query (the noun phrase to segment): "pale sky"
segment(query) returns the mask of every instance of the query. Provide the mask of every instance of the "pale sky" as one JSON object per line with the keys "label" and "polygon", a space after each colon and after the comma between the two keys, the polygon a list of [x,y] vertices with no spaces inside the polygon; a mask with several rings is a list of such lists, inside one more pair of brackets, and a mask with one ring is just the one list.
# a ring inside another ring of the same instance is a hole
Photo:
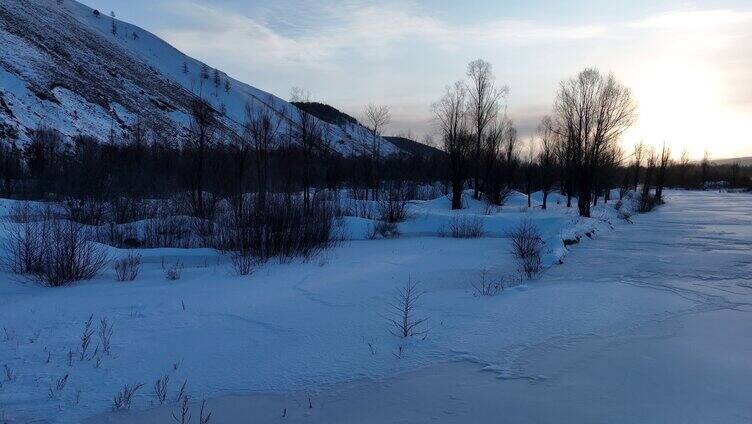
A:
{"label": "pale sky", "polygon": [[129,0],[126,6],[122,0],[82,0],[85,4],[108,12],[113,9],[120,18],[149,30],[188,54],[244,82],[287,99],[293,86],[308,89],[315,99],[330,104],[359,118],[364,105],[370,102],[390,105],[393,118],[390,133],[410,131],[417,136],[431,131],[430,105],[441,96],[444,86],[464,77],[467,62],[481,57],[493,64],[498,84],[509,85],[508,113],[517,123],[523,138],[531,135],[541,117],[550,111],[559,81],[591,65],[611,72],[633,90],[641,110],[638,123],[624,137],[627,146],[640,139],[655,145],[667,142],[677,154],[685,147],[695,159],[707,149],[714,158],[752,155],[752,0],[598,0],[485,0],[470,2],[443,0],[412,1],[320,0]]}

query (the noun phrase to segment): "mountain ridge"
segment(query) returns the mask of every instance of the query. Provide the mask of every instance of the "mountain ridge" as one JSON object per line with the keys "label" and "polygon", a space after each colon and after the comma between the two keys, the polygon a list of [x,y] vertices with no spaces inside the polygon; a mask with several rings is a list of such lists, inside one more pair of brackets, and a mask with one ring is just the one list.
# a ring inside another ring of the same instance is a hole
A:
{"label": "mountain ridge", "polygon": [[[192,98],[203,97],[220,113],[224,126],[239,132],[245,117],[245,106],[270,109],[278,120],[290,127],[298,125],[294,106],[280,98],[251,86],[184,54],[155,35],[135,25],[102,15],[89,7],[72,0],[66,0],[61,4],[47,0],[10,0],[0,5],[0,136],[14,142],[25,142],[33,130],[40,127],[51,127],[69,138],[79,135],[88,135],[103,139],[112,132],[125,137],[137,119],[144,118],[160,137],[168,139],[180,137],[189,123],[189,108]],[[373,135],[360,124],[337,125],[321,122],[328,142],[340,154],[369,154]],[[398,153],[399,149],[384,139],[378,138],[386,155]]]}

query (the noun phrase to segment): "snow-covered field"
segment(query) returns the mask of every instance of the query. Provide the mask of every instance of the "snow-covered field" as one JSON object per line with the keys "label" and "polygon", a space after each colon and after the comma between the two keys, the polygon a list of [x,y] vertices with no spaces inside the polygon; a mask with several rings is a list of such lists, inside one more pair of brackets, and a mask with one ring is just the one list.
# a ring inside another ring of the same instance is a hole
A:
{"label": "snow-covered field", "polygon": [[[749,421],[752,410],[743,400],[746,381],[750,381],[750,339],[727,330],[747,328],[752,271],[752,195],[670,192],[669,204],[628,224],[619,218],[612,204],[598,206],[593,219],[581,220],[561,205],[528,211],[523,198],[515,196],[503,210],[487,216],[482,205],[471,203],[461,214],[480,216],[485,221],[486,237],[475,239],[442,238],[435,235],[452,218],[447,199],[414,203],[400,239],[364,240],[366,225],[361,218],[345,218],[343,228],[348,240],[310,260],[265,264],[248,277],[233,276],[227,258],[207,249],[142,249],[145,265],[135,283],[117,283],[110,268],[98,279],[62,289],[43,288],[16,281],[4,273],[0,290],[0,367],[8,363],[16,377],[0,387],[0,421],[99,422],[169,422],[175,396],[184,381],[195,406],[206,397],[215,415],[211,422],[283,422],[312,422],[378,422],[477,421],[506,412],[516,423],[537,415],[541,422],[555,422],[567,411],[582,422],[601,422],[614,415],[628,422],[632,408],[644,418],[685,417],[705,422]],[[533,281],[520,280],[504,234],[526,217],[538,225],[546,242],[545,273]],[[391,335],[385,318],[395,290],[411,278],[425,291],[415,314],[426,319],[427,336],[404,340]],[[112,353],[97,361],[77,357],[84,323],[93,313],[95,325],[105,315],[114,325]],[[650,357],[652,341],[678,340],[686,321],[700,324],[719,343],[694,345],[704,337],[687,337],[687,347],[677,342]],[[105,415],[120,387],[143,382],[130,412]],[[511,287],[494,297],[477,297],[471,288],[485,269],[488,278],[504,278]],[[169,374],[168,408],[141,412],[155,405],[154,381]],[[180,281],[166,281],[161,263],[180,260],[185,264]],[[652,415],[659,404],[633,405],[626,400],[642,401],[657,390],[663,397],[666,415]],[[653,363],[655,370],[634,376],[624,370]],[[568,255],[562,239],[584,238]],[[715,319],[723,328],[716,329],[699,315]],[[64,389],[57,390],[56,382],[68,374]],[[705,401],[704,415],[692,414]],[[697,364],[689,359],[715,359]]]}

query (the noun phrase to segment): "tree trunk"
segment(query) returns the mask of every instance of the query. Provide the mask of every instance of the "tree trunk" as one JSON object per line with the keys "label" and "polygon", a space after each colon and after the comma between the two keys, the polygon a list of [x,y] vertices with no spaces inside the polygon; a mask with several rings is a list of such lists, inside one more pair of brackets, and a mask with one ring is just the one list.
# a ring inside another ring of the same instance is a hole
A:
{"label": "tree trunk", "polygon": [[462,193],[463,185],[461,181],[457,182],[453,182],[452,187],[452,210],[462,209]]}
{"label": "tree trunk", "polygon": [[579,185],[578,198],[578,207],[580,216],[585,217],[590,217],[591,215],[590,211],[591,199],[591,190],[589,182],[586,178],[582,178]]}

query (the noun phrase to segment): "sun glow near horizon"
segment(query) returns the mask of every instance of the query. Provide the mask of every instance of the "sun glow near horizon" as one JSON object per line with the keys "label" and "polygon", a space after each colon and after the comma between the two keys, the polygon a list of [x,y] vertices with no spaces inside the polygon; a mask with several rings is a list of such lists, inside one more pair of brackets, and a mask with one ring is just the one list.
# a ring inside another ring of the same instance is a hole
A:
{"label": "sun glow near horizon", "polygon": [[667,62],[647,65],[641,69],[631,85],[638,107],[638,118],[634,125],[625,133],[624,144],[631,145],[640,141],[659,149],[664,142],[671,147],[673,155],[678,157],[682,150],[686,150],[691,158],[700,159],[706,150],[714,157],[724,157],[736,154],[738,149],[731,143],[737,133],[737,123],[730,117],[722,100],[720,82],[711,69],[697,63]]}
{"label": "sun glow near horizon", "polygon": [[706,151],[711,158],[725,158],[749,155],[752,143],[745,129],[750,123],[750,106],[746,100],[739,102],[738,94],[745,88],[738,86],[740,79],[733,73],[744,72],[742,52],[734,48],[735,44],[746,35],[746,28],[724,34],[720,29],[752,22],[751,14],[725,11],[668,13],[642,22],[638,27],[652,30],[643,51],[631,59],[633,63],[625,65],[624,81],[632,90],[639,109],[639,117],[634,126],[626,132],[623,141],[625,145],[630,146],[641,140],[646,144],[658,148],[665,143],[671,147],[673,156],[678,158],[685,149],[691,159],[700,159]]}

